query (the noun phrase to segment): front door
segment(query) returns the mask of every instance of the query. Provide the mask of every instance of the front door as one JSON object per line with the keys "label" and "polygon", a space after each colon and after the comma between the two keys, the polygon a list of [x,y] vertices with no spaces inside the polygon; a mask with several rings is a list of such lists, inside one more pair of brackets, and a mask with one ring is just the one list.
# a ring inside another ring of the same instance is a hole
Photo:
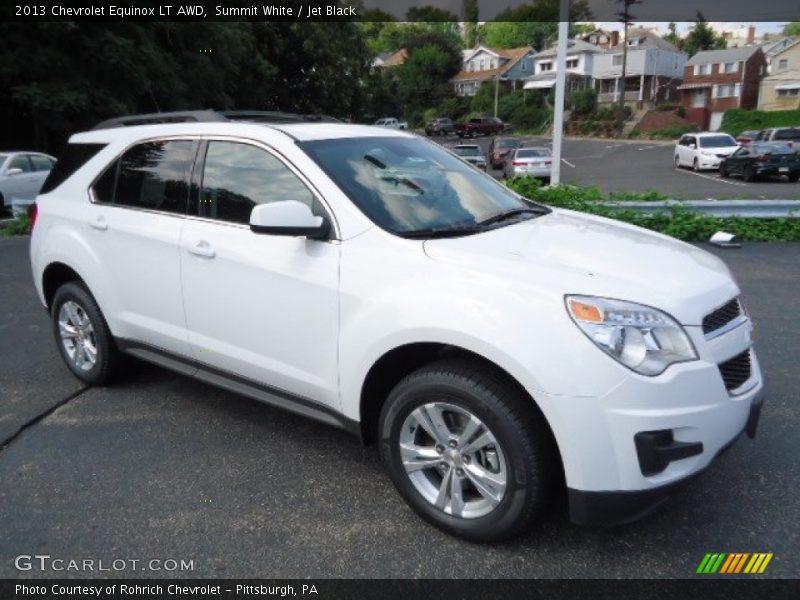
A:
{"label": "front door", "polygon": [[692,108],[702,108],[706,106],[707,90],[706,88],[697,88],[692,95]]}
{"label": "front door", "polygon": [[319,200],[293,169],[267,147],[237,141],[211,140],[203,150],[204,164],[198,178],[199,196],[183,231],[181,242],[181,269],[189,342],[198,362],[259,385],[332,406],[338,406],[338,294],[340,246],[336,242],[254,233],[248,227],[250,212],[256,204],[294,199],[308,204],[316,214],[323,214]]}

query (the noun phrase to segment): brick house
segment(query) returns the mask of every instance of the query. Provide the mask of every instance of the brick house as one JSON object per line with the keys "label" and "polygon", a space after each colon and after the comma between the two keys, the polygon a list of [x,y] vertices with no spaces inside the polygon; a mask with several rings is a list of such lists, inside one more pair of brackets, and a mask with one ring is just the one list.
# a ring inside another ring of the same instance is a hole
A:
{"label": "brick house", "polygon": [[720,50],[700,51],[686,63],[683,84],[678,87],[681,93],[681,103],[686,111],[687,119],[695,123],[704,130],[716,131],[720,127],[724,113],[732,108],[755,108],[758,102],[760,82],[766,73],[767,63],[764,53],[759,46]]}

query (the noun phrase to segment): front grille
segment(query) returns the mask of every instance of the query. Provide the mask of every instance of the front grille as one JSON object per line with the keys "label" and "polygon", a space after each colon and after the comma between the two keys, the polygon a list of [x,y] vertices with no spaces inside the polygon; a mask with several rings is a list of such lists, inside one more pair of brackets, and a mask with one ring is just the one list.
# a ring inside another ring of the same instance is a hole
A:
{"label": "front grille", "polygon": [[724,326],[738,317],[742,314],[742,309],[738,298],[735,298],[724,305],[705,316],[702,322],[702,327],[704,334],[708,334],[717,330]]}
{"label": "front grille", "polygon": [[751,376],[751,359],[750,350],[746,350],[740,354],[718,365],[720,373],[723,379],[725,386],[728,391],[734,390],[742,386]]}

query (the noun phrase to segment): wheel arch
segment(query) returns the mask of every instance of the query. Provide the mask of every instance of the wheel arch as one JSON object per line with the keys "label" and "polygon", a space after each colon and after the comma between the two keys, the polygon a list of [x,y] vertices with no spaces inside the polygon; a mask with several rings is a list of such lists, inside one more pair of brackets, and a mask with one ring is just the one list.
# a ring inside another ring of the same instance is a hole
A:
{"label": "wheel arch", "polygon": [[377,440],[378,421],[381,410],[391,391],[403,378],[426,364],[445,357],[449,358],[458,357],[477,363],[493,372],[509,384],[523,397],[528,399],[533,409],[539,413],[547,427],[558,453],[558,459],[562,474],[564,470],[562,454],[553,428],[539,404],[520,381],[502,366],[478,353],[455,345],[438,342],[417,342],[398,346],[384,353],[370,368],[362,384],[359,405],[360,426],[362,442],[367,446]]}
{"label": "wheel arch", "polygon": [[88,288],[85,279],[72,267],[62,262],[55,261],[48,264],[43,271],[41,278],[42,290],[45,304],[49,311],[52,307],[52,302],[58,288],[67,283],[72,281],[76,281],[81,283]]}

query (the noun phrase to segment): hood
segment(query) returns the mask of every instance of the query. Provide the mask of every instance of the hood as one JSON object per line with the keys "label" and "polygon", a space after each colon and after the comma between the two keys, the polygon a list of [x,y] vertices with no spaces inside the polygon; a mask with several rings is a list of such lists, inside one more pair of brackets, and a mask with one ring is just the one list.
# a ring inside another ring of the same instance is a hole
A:
{"label": "hood", "polygon": [[729,156],[741,147],[737,145],[733,146],[714,148],[700,148],[699,150],[702,152],[706,152],[711,153],[715,155],[720,155]]}
{"label": "hood", "polygon": [[565,210],[554,210],[551,214],[471,236],[425,241],[425,253],[433,260],[457,263],[468,269],[487,271],[495,276],[537,287],[541,291],[562,296],[569,293],[603,296],[642,303],[667,311],[685,325],[699,325],[705,315],[738,294],[738,289],[725,264],[712,254],[669,237],[616,221]]}

